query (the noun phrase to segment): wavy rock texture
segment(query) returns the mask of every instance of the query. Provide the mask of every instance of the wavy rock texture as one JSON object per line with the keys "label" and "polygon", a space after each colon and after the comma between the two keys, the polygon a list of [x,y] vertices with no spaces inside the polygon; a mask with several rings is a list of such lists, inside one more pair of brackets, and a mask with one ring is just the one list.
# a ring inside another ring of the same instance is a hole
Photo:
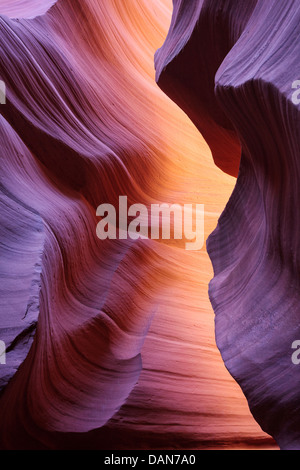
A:
{"label": "wavy rock texture", "polygon": [[[96,236],[96,207],[104,202],[117,205],[119,195],[127,194],[129,204],[163,202],[204,203],[206,207],[205,236],[212,232],[236,181],[218,170],[213,163],[209,149],[191,120],[154,84],[153,54],[164,42],[170,22],[172,7],[168,0],[59,0],[49,11],[52,2],[43,2],[43,12],[38,2],[0,2],[0,77],[7,85],[7,105],[1,105],[1,279],[0,331],[8,345],[6,366],[0,365],[2,391],[0,401],[0,444],[2,449],[87,448],[106,449],[199,448],[276,448],[272,439],[264,433],[253,419],[241,390],[225,368],[215,343],[213,314],[207,292],[212,269],[206,251],[186,252],[177,241],[125,240],[99,240]],[[205,117],[211,115],[220,139],[218,161],[234,166],[229,174],[236,174],[240,144],[226,113],[217,109],[215,96],[210,92]],[[252,10],[251,1],[237,22],[239,30],[231,40],[237,40]],[[225,55],[228,49],[221,51],[209,73],[208,83]],[[205,134],[200,117],[195,124]],[[232,225],[227,229],[224,240],[231,236]],[[224,143],[230,145],[223,156],[221,150]]]}
{"label": "wavy rock texture", "polygon": [[[234,128],[233,141],[241,142],[241,158],[236,186],[216,229],[208,240],[208,252],[214,266],[214,277],[210,284],[209,292],[216,317],[216,339],[226,366],[245,394],[252,413],[264,431],[273,436],[282,449],[300,449],[300,427],[298,414],[300,403],[299,389],[300,369],[291,362],[291,343],[299,337],[299,218],[295,209],[299,200],[299,107],[292,102],[292,84],[300,75],[299,54],[295,46],[300,40],[300,7],[297,1],[278,2],[261,0],[249,2],[198,1],[193,3],[175,0],[172,23],[166,43],[156,56],[158,84],[191,116],[211,147],[216,163],[229,174],[235,174],[240,159],[228,138]],[[211,39],[208,47],[204,47],[204,37]],[[211,141],[210,130],[217,143]],[[208,61],[209,55],[215,59]]]}
{"label": "wavy rock texture", "polygon": [[5,15],[11,18],[28,18],[28,19],[37,17],[37,16],[45,14],[49,9],[52,6],[56,3],[56,0],[43,0],[42,2],[38,0],[9,0],[11,1],[4,0],[0,0],[0,14]]}

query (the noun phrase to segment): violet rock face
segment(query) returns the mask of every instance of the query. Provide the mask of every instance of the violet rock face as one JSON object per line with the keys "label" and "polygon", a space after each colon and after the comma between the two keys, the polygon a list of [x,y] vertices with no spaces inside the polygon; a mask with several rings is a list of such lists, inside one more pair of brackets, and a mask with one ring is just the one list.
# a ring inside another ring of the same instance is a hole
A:
{"label": "violet rock face", "polygon": [[[226,366],[241,387],[248,401],[251,411],[263,430],[274,437],[282,449],[300,449],[299,391],[300,369],[292,360],[292,343],[300,338],[299,280],[300,264],[300,220],[297,208],[300,200],[299,172],[300,164],[300,101],[296,91],[300,73],[300,57],[297,45],[300,39],[300,6],[298,1],[277,2],[260,0],[247,2],[221,1],[193,1],[193,12],[188,1],[175,1],[173,19],[167,40],[156,56],[157,82],[185,111],[193,120],[209,144],[216,162],[223,170],[231,174],[238,172],[236,186],[216,229],[208,239],[207,248],[214,267],[214,277],[210,283],[209,294],[215,313],[216,340]],[[242,150],[240,158],[237,142]]]}

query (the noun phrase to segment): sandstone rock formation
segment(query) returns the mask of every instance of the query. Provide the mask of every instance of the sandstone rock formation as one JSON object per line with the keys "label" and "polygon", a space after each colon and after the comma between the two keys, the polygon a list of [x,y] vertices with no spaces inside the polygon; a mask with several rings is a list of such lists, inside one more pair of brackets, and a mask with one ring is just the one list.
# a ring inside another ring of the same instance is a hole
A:
{"label": "sandstone rock formation", "polygon": [[[290,267],[297,269],[296,251],[286,249],[291,240],[297,245],[297,220],[292,211],[277,219],[282,204],[292,209],[296,203],[297,131],[287,126],[287,120],[296,127],[297,109],[283,95],[288,83],[279,77],[271,84],[264,73],[282,68],[292,78],[288,53],[285,66],[277,50],[297,36],[284,40],[297,22],[298,11],[294,2],[270,10],[252,1],[236,11],[228,1],[215,9],[216,2],[185,2],[174,2],[174,14],[168,39],[155,60],[160,84],[177,104],[171,101],[155,84],[154,53],[165,42],[173,8],[169,0],[103,0],[13,1],[0,0],[0,78],[6,85],[6,105],[0,105],[1,203],[0,249],[1,261],[0,339],[7,345],[6,364],[0,364],[0,449],[56,449],[73,448],[120,449],[277,448],[272,439],[263,432],[250,413],[245,397],[225,367],[215,343],[214,318],[208,295],[208,285],[213,273],[206,250],[188,253],[177,241],[129,240],[99,240],[96,235],[96,207],[104,202],[117,206],[118,197],[126,193],[129,203],[205,203],[205,239],[212,232],[232,192],[243,147],[242,163],[235,191],[208,245],[216,274],[209,291],[216,313],[217,340],[227,367],[244,390],[257,420],[281,445],[291,445],[288,416],[297,409],[297,393],[289,390],[280,411],[280,381],[297,380],[297,370],[289,361],[289,342],[297,333],[297,283]],[[198,17],[205,14],[204,30],[198,29]],[[229,175],[216,168],[205,140],[210,145],[216,164]],[[210,44],[203,56],[200,42]],[[253,81],[253,70],[264,75]],[[274,395],[265,384],[274,382]],[[214,89],[214,78],[217,72],[217,93]],[[284,443],[277,429],[288,438]],[[283,155],[292,155],[289,165]],[[276,32],[275,42],[267,40]],[[274,405],[274,415],[266,412]]]}
{"label": "sandstone rock formation", "polygon": [[245,393],[252,413],[264,431],[272,435],[283,449],[298,449],[300,445],[299,407],[300,397],[298,388],[300,369],[291,360],[293,341],[299,339],[299,236],[297,206],[299,199],[299,100],[292,98],[300,75],[299,54],[296,47],[300,36],[300,2],[293,1],[283,2],[256,0],[247,2],[223,1],[195,1],[178,0],[174,2],[174,12],[171,26],[165,45],[157,52],[156,59],[158,84],[178,103],[193,120],[210,146],[217,165],[230,174],[239,174],[235,188],[215,230],[208,240],[208,252],[214,266],[214,277],[210,284],[209,292],[216,317],[216,340],[227,368]]}

